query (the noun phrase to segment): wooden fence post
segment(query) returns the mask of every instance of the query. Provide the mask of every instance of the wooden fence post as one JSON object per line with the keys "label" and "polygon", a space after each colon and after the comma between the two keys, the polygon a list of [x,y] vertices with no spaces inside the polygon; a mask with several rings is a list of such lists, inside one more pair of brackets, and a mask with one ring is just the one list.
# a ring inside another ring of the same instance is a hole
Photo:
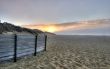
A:
{"label": "wooden fence post", "polygon": [[17,59],[17,35],[15,33],[14,38],[14,56],[13,57],[15,63]]}
{"label": "wooden fence post", "polygon": [[35,35],[35,47],[34,52],[34,56],[36,56],[37,50],[37,35]]}
{"label": "wooden fence post", "polygon": [[45,35],[45,47],[44,51],[46,51],[47,41],[47,35]]}

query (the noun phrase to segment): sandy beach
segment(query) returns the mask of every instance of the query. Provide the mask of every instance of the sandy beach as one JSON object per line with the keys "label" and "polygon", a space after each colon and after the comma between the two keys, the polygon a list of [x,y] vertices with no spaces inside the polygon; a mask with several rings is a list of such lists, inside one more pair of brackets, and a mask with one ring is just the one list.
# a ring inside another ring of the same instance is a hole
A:
{"label": "sandy beach", "polygon": [[48,36],[47,47],[47,51],[43,52],[37,54],[37,56],[33,56],[25,57],[21,59],[19,59],[16,63],[10,62],[2,64],[0,64],[0,69],[110,69],[110,36],[92,36],[76,35],[51,35],[53,36]]}

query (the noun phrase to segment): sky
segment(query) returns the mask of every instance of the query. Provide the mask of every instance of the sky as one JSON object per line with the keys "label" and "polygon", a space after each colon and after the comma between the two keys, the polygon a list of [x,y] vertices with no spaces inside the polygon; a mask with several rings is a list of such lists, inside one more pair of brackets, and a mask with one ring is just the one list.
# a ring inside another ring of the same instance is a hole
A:
{"label": "sky", "polygon": [[45,31],[54,33],[62,35],[110,35],[110,19],[99,19],[101,20],[97,19],[99,20],[92,20],[86,21],[72,22],[63,23],[57,24],[43,24],[33,25],[35,24],[31,25],[24,25],[24,27],[33,29],[37,29],[36,28],[45,32]]}
{"label": "sky", "polygon": [[103,19],[110,18],[110,13],[109,15],[110,9],[110,0],[0,0],[0,20],[5,21],[18,25],[35,24],[39,24],[44,23],[42,24],[53,23],[59,23],[70,22],[86,20]]}
{"label": "sky", "polygon": [[93,24],[95,23],[91,23],[84,25],[85,24],[78,26],[75,27],[77,28],[73,27],[72,28],[67,30],[61,31],[56,32],[56,34],[58,34],[63,35],[61,34],[68,35],[103,35],[110,36],[110,22],[108,23],[107,23],[99,24],[101,23],[97,24],[99,23]]}
{"label": "sky", "polygon": [[[106,22],[106,20],[105,21],[101,21],[100,23],[96,21],[94,24],[94,22],[92,23],[88,21],[92,20],[96,20],[105,19],[110,19],[110,0],[0,0],[0,20],[3,22],[8,22],[13,24],[18,25],[29,28],[35,29],[39,29],[43,31],[54,32],[60,34],[109,34],[110,36],[110,31],[109,33],[110,27],[110,20]],[[72,25],[71,23],[72,21]]]}

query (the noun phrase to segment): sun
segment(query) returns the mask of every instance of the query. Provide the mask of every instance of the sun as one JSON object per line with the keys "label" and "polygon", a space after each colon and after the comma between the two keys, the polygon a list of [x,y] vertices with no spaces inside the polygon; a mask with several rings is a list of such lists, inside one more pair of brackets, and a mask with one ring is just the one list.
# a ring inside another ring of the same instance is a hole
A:
{"label": "sun", "polygon": [[57,29],[53,26],[49,26],[48,28],[47,26],[46,32],[51,32],[52,33],[56,32]]}

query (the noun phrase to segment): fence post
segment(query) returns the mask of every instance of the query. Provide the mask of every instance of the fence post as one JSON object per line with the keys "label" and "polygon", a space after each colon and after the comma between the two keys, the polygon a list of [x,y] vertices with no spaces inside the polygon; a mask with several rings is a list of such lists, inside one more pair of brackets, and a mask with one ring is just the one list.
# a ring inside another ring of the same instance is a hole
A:
{"label": "fence post", "polygon": [[45,47],[44,51],[46,51],[47,39],[47,35],[45,35]]}
{"label": "fence post", "polygon": [[15,63],[17,59],[16,60],[17,56],[17,35],[15,33],[14,38],[14,56],[13,57]]}
{"label": "fence post", "polygon": [[35,35],[35,47],[34,52],[34,56],[36,56],[37,50],[37,35]]}

